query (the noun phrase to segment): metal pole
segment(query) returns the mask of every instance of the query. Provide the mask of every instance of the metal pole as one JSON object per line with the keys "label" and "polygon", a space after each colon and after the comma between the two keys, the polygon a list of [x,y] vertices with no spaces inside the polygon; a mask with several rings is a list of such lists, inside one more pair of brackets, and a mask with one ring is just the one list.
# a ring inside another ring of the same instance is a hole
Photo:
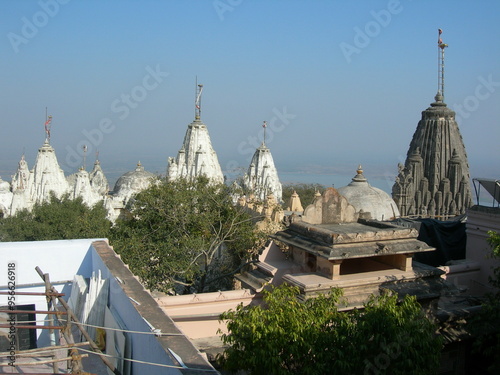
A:
{"label": "metal pole", "polygon": [[[89,335],[87,331],[83,328],[78,319],[69,306],[63,298],[59,296],[56,289],[51,285],[51,292],[57,294],[57,298],[63,307],[67,310],[69,318],[71,318],[74,322],[82,334],[89,343],[92,350],[98,355],[99,355],[104,364],[116,375],[122,375],[118,369],[106,358],[96,344]],[[42,279],[44,278],[43,273],[38,266],[35,269]],[[72,343],[73,341],[70,334],[68,336]],[[53,300],[56,298],[52,295]]]}

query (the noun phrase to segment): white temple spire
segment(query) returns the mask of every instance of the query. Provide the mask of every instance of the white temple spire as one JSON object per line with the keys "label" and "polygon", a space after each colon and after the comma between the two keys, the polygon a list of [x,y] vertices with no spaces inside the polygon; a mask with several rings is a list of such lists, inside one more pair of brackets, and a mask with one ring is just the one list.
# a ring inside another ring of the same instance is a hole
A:
{"label": "white temple spire", "polygon": [[182,146],[178,152],[177,157],[168,159],[167,178],[171,181],[180,178],[193,179],[201,175],[205,176],[215,183],[224,183],[224,177],[216,153],[213,149],[207,127],[200,119],[201,113],[201,98],[203,85],[197,83],[197,93],[195,103],[195,119],[192,123],[188,125]]}

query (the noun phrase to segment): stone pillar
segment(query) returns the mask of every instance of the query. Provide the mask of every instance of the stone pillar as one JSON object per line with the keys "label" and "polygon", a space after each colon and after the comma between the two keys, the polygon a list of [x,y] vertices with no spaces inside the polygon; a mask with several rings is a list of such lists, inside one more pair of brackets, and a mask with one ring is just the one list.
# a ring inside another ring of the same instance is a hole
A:
{"label": "stone pillar", "polygon": [[338,279],[340,275],[340,268],[342,261],[343,260],[330,260],[323,258],[319,257],[316,259],[317,265],[317,271],[323,274],[329,278],[333,280],[334,279]]}

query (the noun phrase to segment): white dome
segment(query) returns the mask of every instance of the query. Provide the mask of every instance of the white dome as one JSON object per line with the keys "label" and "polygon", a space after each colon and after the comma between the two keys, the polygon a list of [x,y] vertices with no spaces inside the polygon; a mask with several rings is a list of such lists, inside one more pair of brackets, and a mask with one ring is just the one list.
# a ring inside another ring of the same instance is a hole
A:
{"label": "white dome", "polygon": [[114,188],[114,192],[115,196],[123,196],[128,198],[132,195],[144,190],[149,187],[152,181],[156,176],[152,173],[144,170],[144,168],[139,161],[135,170],[126,173],[121,176],[117,181]]}
{"label": "white dome", "polygon": [[357,211],[370,212],[372,220],[389,220],[392,218],[400,216],[399,211],[395,202],[387,193],[380,189],[371,186],[363,175],[363,171],[360,165],[357,171],[357,175],[353,178],[351,183],[344,187],[338,189],[338,192],[346,198],[350,204],[354,206]]}
{"label": "white dome", "polygon": [[1,179],[1,176],[0,179],[0,193],[9,192],[10,192],[10,183]]}

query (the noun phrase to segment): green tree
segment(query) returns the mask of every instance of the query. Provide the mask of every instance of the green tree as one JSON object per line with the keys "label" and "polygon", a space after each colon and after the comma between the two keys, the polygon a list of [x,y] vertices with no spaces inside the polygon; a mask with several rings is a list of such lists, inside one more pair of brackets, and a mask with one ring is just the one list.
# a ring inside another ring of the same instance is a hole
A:
{"label": "green tree", "polygon": [[[184,292],[201,292],[214,287],[212,281],[217,278],[220,289],[221,274],[232,276],[230,270],[251,257],[256,237],[251,217],[240,207],[233,204],[230,188],[222,184],[211,184],[207,178],[199,178],[194,181],[179,180],[173,182],[159,181],[137,195],[130,208],[131,219],[118,220],[112,231],[111,241],[124,260],[149,288],[167,292],[173,287],[180,291],[179,286],[184,286]],[[227,276],[226,281],[232,280]]]}
{"label": "green tree", "polygon": [[435,372],[439,366],[441,339],[435,335],[435,327],[425,316],[415,298],[407,296],[399,303],[396,295],[384,295],[372,298],[362,310],[338,311],[342,291],[334,288],[329,295],[323,295],[301,302],[297,298],[298,288],[284,285],[264,292],[265,306],[238,307],[222,314],[220,318],[227,321],[228,334],[222,334],[222,340],[229,347],[220,359],[223,367],[230,371],[245,370],[253,374],[382,374],[429,374]]}
{"label": "green tree", "polygon": [[[499,323],[500,319],[500,267],[496,267],[493,271],[493,275],[489,280],[494,289],[494,291],[486,295],[485,300],[482,305],[481,311],[469,321],[469,330],[475,339],[473,346],[475,352],[480,354],[485,360],[486,366],[491,374],[496,374],[500,373],[500,327]],[[492,259],[500,259],[500,234],[493,231],[488,231],[488,242],[492,248]]]}
{"label": "green tree", "polygon": [[305,184],[307,183],[293,183],[289,184],[283,184],[282,190],[283,208],[286,209],[289,202],[290,198],[294,191],[299,195],[304,210],[306,207],[314,202],[315,194],[318,190],[320,193],[325,190],[325,186],[317,183]]}
{"label": "green tree", "polygon": [[49,200],[45,202],[36,204],[31,211],[23,210],[13,216],[0,219],[0,235],[1,241],[31,241],[46,240],[92,238],[104,238],[108,236],[111,223],[106,217],[107,211],[102,204],[97,204],[91,208],[84,204],[80,197],[72,200],[65,196],[58,198],[52,193]]}

